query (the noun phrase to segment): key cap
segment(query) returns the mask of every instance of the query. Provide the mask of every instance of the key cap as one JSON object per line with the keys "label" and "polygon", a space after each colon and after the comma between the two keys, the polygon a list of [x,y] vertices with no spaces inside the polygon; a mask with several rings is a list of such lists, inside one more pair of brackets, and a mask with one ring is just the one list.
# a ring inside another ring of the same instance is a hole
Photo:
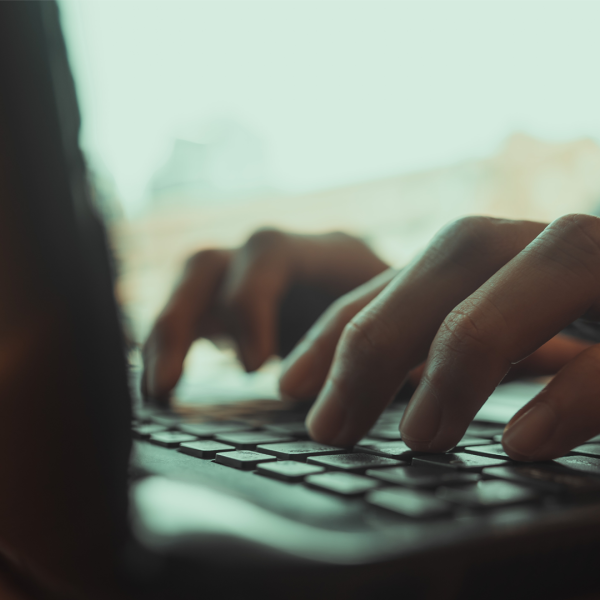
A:
{"label": "key cap", "polygon": [[307,457],[312,456],[346,453],[347,449],[322,444],[312,441],[296,441],[273,444],[260,444],[256,450],[273,455],[280,459],[287,459],[301,461],[305,461]]}
{"label": "key cap", "polygon": [[165,413],[163,414],[151,414],[149,418],[153,423],[157,424],[162,425],[168,428],[175,427],[183,422],[183,417],[180,415]]}
{"label": "key cap", "polygon": [[438,498],[431,493],[418,490],[414,490],[406,488],[385,488],[387,489],[376,490],[368,494],[366,498],[367,502],[371,504],[394,512],[403,516],[415,519],[423,519],[441,516],[452,512],[452,505],[442,499]]}
{"label": "key cap", "polygon": [[177,449],[178,451],[198,458],[209,459],[214,459],[217,453],[235,450],[235,447],[212,440],[200,440],[198,441],[186,442],[181,444]]}
{"label": "key cap", "polygon": [[391,426],[387,425],[377,425],[369,431],[368,436],[373,438],[387,440],[401,440],[401,436],[397,424]]}
{"label": "key cap", "polygon": [[352,454],[342,454],[310,457],[306,458],[308,463],[323,466],[329,469],[356,472],[362,472],[372,468],[399,466],[406,464],[400,461],[374,455],[361,453],[354,453]]}
{"label": "key cap", "polygon": [[535,487],[541,491],[557,494],[568,495],[591,494],[600,494],[600,479],[576,472],[563,466],[551,463],[540,463],[536,464],[520,464],[513,466],[489,468],[482,470],[485,477],[502,479]]}
{"label": "key cap", "polygon": [[507,466],[511,462],[495,458],[463,453],[447,453],[445,454],[424,454],[413,458],[412,463],[413,466],[435,466],[454,469],[464,471],[479,471],[486,467]]}
{"label": "key cap", "polygon": [[276,461],[275,457],[261,453],[247,450],[237,450],[232,452],[217,453],[215,459],[218,463],[238,469],[245,470],[252,470],[260,463],[272,461]]}
{"label": "key cap", "polygon": [[394,458],[404,460],[409,462],[414,455],[419,453],[409,448],[403,441],[373,441],[375,442],[362,440],[355,446],[354,451],[372,454],[389,458]]}
{"label": "key cap", "polygon": [[573,452],[587,456],[596,458],[600,458],[600,443],[586,443],[575,448],[571,451]]}
{"label": "key cap", "polygon": [[493,442],[497,443],[501,443],[503,435],[504,434],[497,434],[492,437]]}
{"label": "key cap", "polygon": [[462,472],[436,468],[403,466],[401,467],[385,468],[366,471],[366,475],[392,484],[397,485],[415,488],[435,488],[442,485],[467,484],[476,482],[480,479],[480,475],[475,473]]}
{"label": "key cap", "polygon": [[305,481],[309,486],[325,490],[346,496],[357,496],[362,494],[379,486],[379,482],[363,476],[342,472],[332,472],[307,476]]}
{"label": "key cap", "polygon": [[466,433],[470,436],[481,438],[485,438],[492,439],[496,435],[501,435],[503,432],[503,428],[496,425],[491,425],[483,423],[471,423],[467,429]]}
{"label": "key cap", "polygon": [[150,435],[149,441],[153,444],[165,447],[172,448],[176,447],[185,442],[195,441],[197,438],[194,436],[175,431],[164,431]]}
{"label": "key cap", "polygon": [[292,441],[291,437],[264,431],[246,431],[248,432],[228,433],[219,434],[215,436],[215,440],[232,445],[238,449],[254,449],[258,445]]}
{"label": "key cap", "polygon": [[283,461],[261,463],[257,465],[257,473],[288,482],[298,482],[303,480],[307,475],[311,475],[323,472],[325,468],[314,465],[310,465],[294,460],[281,460]]}
{"label": "key cap", "polygon": [[538,495],[533,489],[517,484],[505,481],[493,480],[484,480],[470,485],[458,487],[440,487],[436,492],[437,497],[453,503],[474,508],[483,508],[521,503],[537,499]]}
{"label": "key cap", "polygon": [[304,423],[302,422],[294,422],[290,423],[267,424],[263,428],[275,434],[285,435],[297,438],[308,438],[308,432]]}
{"label": "key cap", "polygon": [[453,450],[463,450],[467,447],[472,446],[476,446],[491,445],[491,440],[486,438],[479,438],[468,436],[464,436],[459,442]]}
{"label": "key cap", "polygon": [[167,430],[167,428],[161,425],[155,424],[143,424],[132,427],[132,433],[134,438],[141,439],[145,439],[149,438],[152,434],[162,432]]}
{"label": "key cap", "polygon": [[473,454],[506,460],[511,460],[509,456],[504,451],[502,444],[493,444],[485,446],[471,446],[464,448],[464,451]]}
{"label": "key cap", "polygon": [[567,456],[556,459],[554,462],[574,470],[595,475],[600,475],[600,459],[586,456]]}
{"label": "key cap", "polygon": [[186,433],[194,435],[201,438],[211,438],[219,434],[228,433],[249,431],[253,429],[253,427],[247,424],[232,422],[204,422],[200,423],[183,423],[179,425],[178,429]]}

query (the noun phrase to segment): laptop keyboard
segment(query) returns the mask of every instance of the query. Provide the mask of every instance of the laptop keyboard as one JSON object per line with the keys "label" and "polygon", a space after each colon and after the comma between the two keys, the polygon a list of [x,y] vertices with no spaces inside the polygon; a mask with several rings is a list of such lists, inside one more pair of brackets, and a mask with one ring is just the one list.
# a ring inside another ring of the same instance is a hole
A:
{"label": "laptop keyboard", "polygon": [[413,451],[402,441],[398,429],[403,407],[394,406],[384,413],[365,438],[352,449],[324,445],[310,440],[303,422],[299,420],[259,425],[239,421],[189,422],[174,414],[156,414],[133,424],[133,435],[137,439],[193,457],[200,461],[213,461],[224,468],[250,472],[259,478],[267,478],[333,495],[339,498],[360,499],[370,507],[403,519],[420,520],[447,518],[462,514],[479,513],[520,505],[535,507],[561,506],[600,501],[600,436],[576,448],[565,457],[542,463],[518,463],[508,458],[500,442],[502,427],[483,423],[472,423],[458,446],[446,454],[427,454]]}

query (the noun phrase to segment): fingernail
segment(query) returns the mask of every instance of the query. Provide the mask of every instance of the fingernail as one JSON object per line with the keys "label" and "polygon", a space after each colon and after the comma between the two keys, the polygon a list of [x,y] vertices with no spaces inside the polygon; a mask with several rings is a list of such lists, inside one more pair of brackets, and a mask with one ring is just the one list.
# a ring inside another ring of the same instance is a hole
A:
{"label": "fingernail", "polygon": [[334,390],[333,384],[328,381],[325,385],[317,400],[310,409],[306,419],[306,425],[312,438],[317,441],[323,443],[333,443],[341,432],[344,426],[347,414],[346,407],[343,406]]}
{"label": "fingernail", "polygon": [[435,438],[438,432],[442,417],[441,408],[437,399],[432,392],[426,389],[422,391],[417,391],[404,414],[400,427],[401,435],[403,440],[413,443],[426,449]]}
{"label": "fingernail", "polygon": [[554,411],[544,402],[540,402],[525,413],[514,423],[507,426],[504,432],[502,443],[509,454],[531,460],[549,439],[552,435],[558,424]]}
{"label": "fingernail", "polygon": [[280,388],[284,394],[296,398],[301,398],[310,395],[314,388],[314,372],[315,362],[314,353],[310,351],[310,344],[306,342],[301,342],[288,356],[283,363],[279,384]]}

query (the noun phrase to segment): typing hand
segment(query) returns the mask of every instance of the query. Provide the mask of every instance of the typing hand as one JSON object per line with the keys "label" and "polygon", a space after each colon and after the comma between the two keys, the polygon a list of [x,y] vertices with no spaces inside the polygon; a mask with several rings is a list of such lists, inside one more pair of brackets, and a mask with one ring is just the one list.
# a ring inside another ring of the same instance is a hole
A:
{"label": "typing hand", "polygon": [[342,233],[308,236],[289,234],[274,230],[261,230],[254,234],[241,248],[234,250],[208,250],[197,253],[188,260],[180,282],[154,325],[143,351],[145,368],[142,380],[142,390],[145,396],[164,401],[180,377],[185,357],[193,341],[198,338],[226,334],[236,342],[240,358],[246,370],[252,371],[260,367],[266,359],[278,351],[278,339],[285,338],[286,332],[277,331],[280,305],[286,294],[295,285],[304,284],[327,293],[332,299],[341,296],[386,269],[386,265],[360,240]]}
{"label": "typing hand", "polygon": [[583,215],[569,215],[549,224],[473,217],[460,220],[441,231],[423,255],[388,282],[374,280],[336,302],[321,318],[287,360],[280,384],[283,393],[296,398],[319,395],[306,420],[315,440],[344,447],[355,442],[368,431],[414,367],[426,360],[422,378],[399,426],[404,440],[412,449],[437,452],[450,450],[461,438],[475,414],[514,364],[522,369],[527,362],[536,371],[561,369],[545,390],[515,415],[504,434],[503,443],[508,454],[518,460],[542,460],[557,457],[600,432],[600,347],[556,335],[578,317],[598,318],[600,305],[600,219]]}

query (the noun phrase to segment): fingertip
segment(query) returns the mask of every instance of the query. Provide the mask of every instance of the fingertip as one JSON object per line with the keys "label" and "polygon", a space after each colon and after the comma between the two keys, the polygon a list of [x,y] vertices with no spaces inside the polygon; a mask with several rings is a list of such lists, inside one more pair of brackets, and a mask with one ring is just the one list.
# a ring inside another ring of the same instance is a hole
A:
{"label": "fingertip", "polygon": [[309,344],[303,340],[288,356],[283,363],[282,370],[279,381],[279,388],[282,394],[297,399],[303,399],[315,396],[318,390],[317,373],[314,372],[316,367],[314,355]]}

